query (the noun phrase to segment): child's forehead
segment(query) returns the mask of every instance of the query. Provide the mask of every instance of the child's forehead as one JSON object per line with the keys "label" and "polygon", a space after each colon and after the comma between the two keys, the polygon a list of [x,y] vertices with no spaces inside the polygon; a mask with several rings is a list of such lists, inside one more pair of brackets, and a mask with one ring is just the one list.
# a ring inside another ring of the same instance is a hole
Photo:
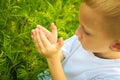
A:
{"label": "child's forehead", "polygon": [[97,11],[91,8],[85,4],[83,4],[85,3],[81,4],[80,11],[80,16],[79,16],[81,22],[83,22],[81,20],[86,21],[90,24],[92,23],[93,24],[99,23],[103,22],[103,18],[104,19],[102,15],[100,13],[96,12]]}
{"label": "child's forehead", "polygon": [[100,31],[105,27],[106,23],[104,22],[104,18],[102,17],[103,16],[96,12],[96,11],[85,4],[81,4],[80,9],[80,14],[79,19],[81,24],[85,24],[84,25],[88,30],[92,32],[99,31]]}
{"label": "child's forehead", "polygon": [[92,15],[100,17],[98,16],[101,16],[102,18],[103,14],[100,10],[93,8],[92,8],[84,3],[82,3],[80,7],[80,11],[79,9],[81,15],[81,13],[85,14],[88,14],[92,16]]}
{"label": "child's forehead", "polygon": [[103,31],[112,38],[116,36],[116,38],[119,38],[120,37],[119,33],[120,35],[120,29],[119,24],[120,26],[120,1],[118,0],[104,0],[105,2],[102,4],[101,4],[103,0],[85,0],[81,5],[80,8],[80,22],[82,22],[87,25],[89,26],[98,27],[98,25],[101,29]]}

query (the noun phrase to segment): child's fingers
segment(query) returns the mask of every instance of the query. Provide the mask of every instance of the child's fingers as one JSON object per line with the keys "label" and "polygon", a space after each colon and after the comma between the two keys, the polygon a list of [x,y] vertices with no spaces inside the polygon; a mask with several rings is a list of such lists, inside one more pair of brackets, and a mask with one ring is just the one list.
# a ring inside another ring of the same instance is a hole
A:
{"label": "child's fingers", "polygon": [[46,34],[49,34],[51,32],[49,31],[45,28],[39,25],[37,25],[37,28],[41,30]]}
{"label": "child's fingers", "polygon": [[52,33],[45,28],[39,25],[37,25],[37,27],[38,29],[43,31],[45,33],[46,37],[51,37],[51,35],[50,34]]}
{"label": "child's fingers", "polygon": [[31,36],[36,48],[37,48],[38,52],[41,53],[39,45],[37,39],[36,35],[37,35],[34,29],[33,28],[31,35]]}
{"label": "child's fingers", "polygon": [[51,45],[49,41],[46,37],[44,33],[40,30],[39,29],[40,35],[40,37],[44,47],[45,48],[49,47]]}
{"label": "child's fingers", "polygon": [[49,31],[45,28],[39,25],[36,27],[40,30],[42,30],[45,35],[50,42],[53,43],[57,41],[56,38],[56,36],[55,36]]}
{"label": "child's fingers", "polygon": [[45,35],[50,42],[53,43],[57,42],[57,30],[55,25],[54,24],[53,22],[51,25],[52,32],[49,31],[45,28],[39,25],[37,25],[37,27],[40,31],[41,29]]}
{"label": "child's fingers", "polygon": [[63,47],[64,42],[63,38],[60,38],[58,41],[58,42],[56,46],[58,50],[61,49],[62,45]]}
{"label": "child's fingers", "polygon": [[34,43],[36,43],[36,33],[34,29],[33,29],[31,33],[31,36]]}
{"label": "child's fingers", "polygon": [[51,26],[53,37],[54,35],[57,41],[57,28],[53,22],[51,25]]}
{"label": "child's fingers", "polygon": [[36,29],[36,37],[37,43],[36,41],[37,45],[38,43],[39,49],[43,49],[44,47],[43,43],[42,42],[40,37],[41,37],[38,29]]}
{"label": "child's fingers", "polygon": [[31,32],[31,37],[33,40],[33,38],[35,34],[33,29]]}

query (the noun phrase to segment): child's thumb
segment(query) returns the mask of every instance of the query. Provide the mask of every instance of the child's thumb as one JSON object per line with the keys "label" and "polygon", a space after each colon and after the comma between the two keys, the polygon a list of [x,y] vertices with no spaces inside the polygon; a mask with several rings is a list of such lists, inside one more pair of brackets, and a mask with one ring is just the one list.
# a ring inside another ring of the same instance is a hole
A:
{"label": "child's thumb", "polygon": [[62,45],[63,47],[64,42],[63,38],[59,38],[58,42],[56,46],[58,50],[61,49]]}

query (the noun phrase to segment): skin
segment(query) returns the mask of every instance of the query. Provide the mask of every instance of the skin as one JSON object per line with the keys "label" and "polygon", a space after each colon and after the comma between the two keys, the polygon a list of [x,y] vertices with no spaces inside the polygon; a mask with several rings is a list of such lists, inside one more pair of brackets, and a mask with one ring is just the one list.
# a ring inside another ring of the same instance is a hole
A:
{"label": "skin", "polygon": [[119,40],[116,40],[109,38],[105,32],[104,30],[103,32],[103,28],[106,27],[107,23],[105,23],[103,18],[102,15],[98,14],[100,13],[94,12],[96,11],[92,9],[84,3],[83,3],[80,8],[80,13],[81,11],[79,19],[81,23],[80,27],[78,27],[78,29],[76,31],[76,35],[77,35],[79,40],[81,41],[82,45],[84,48],[85,49],[94,53],[96,56],[107,59],[116,59],[120,58],[120,51],[119,47],[120,45],[116,45],[117,43],[119,44],[120,42]]}
{"label": "skin", "polygon": [[52,80],[67,80],[63,70],[62,68],[61,61],[63,59],[63,55],[61,51],[61,48],[63,44],[63,40],[64,39],[60,38],[57,43],[57,30],[55,25],[54,24],[53,22],[51,25],[52,32],[50,32],[41,26],[38,25],[37,28],[32,30],[32,34],[31,36],[33,40],[33,42],[34,42],[38,52],[40,52],[38,53],[46,57],[46,61],[47,60],[50,71],[51,72]]}
{"label": "skin", "polygon": [[[80,8],[80,22],[81,24],[76,31],[76,36],[77,34],[78,38],[81,42],[84,48],[85,49],[91,51],[95,54],[95,56],[107,59],[120,59],[120,40],[115,40],[110,38],[106,36],[105,32],[103,31],[103,27],[106,27],[103,19],[101,15],[97,13],[92,9],[89,7],[84,3],[83,2]],[[57,29],[53,22],[51,25],[51,32],[46,29],[43,27],[39,25],[34,29],[33,28],[31,36],[32,38],[34,43],[39,54],[45,56],[47,60],[48,64],[51,74],[53,80],[67,80],[63,70],[62,67],[61,62],[64,58],[64,56],[61,50],[62,45],[63,47],[64,42],[62,38],[59,39],[57,43]]]}

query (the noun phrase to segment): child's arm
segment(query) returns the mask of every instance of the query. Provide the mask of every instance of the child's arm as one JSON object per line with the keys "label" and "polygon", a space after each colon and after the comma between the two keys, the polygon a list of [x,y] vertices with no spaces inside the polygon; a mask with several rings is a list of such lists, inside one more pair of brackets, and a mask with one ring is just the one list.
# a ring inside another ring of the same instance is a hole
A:
{"label": "child's arm", "polygon": [[[32,31],[32,35],[31,35],[34,42],[39,53],[40,54],[41,54],[46,57],[49,67],[52,77],[53,80],[66,80],[66,77],[63,71],[59,54],[61,54],[62,56],[61,49],[61,48],[63,44],[63,40],[61,38],[58,42],[57,44],[57,32],[56,28],[54,24],[52,24],[52,32],[46,31],[48,30],[43,30],[42,27],[39,27],[39,29],[37,28],[33,30]],[[63,57],[61,58],[62,60],[63,58]]]}
{"label": "child's arm", "polygon": [[61,62],[59,58],[60,57],[56,55],[55,57],[51,58],[48,59],[47,57],[47,60],[49,67],[52,78],[52,80],[67,80],[63,70],[62,67]]}

